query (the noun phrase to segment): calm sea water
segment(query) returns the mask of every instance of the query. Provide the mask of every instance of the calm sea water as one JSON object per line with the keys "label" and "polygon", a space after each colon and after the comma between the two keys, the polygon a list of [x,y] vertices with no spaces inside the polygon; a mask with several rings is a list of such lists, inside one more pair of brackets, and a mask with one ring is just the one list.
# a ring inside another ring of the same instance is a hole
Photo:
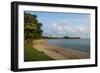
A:
{"label": "calm sea water", "polygon": [[90,52],[90,40],[88,39],[47,39],[49,44],[58,46],[64,48],[69,48],[82,51],[89,52]]}

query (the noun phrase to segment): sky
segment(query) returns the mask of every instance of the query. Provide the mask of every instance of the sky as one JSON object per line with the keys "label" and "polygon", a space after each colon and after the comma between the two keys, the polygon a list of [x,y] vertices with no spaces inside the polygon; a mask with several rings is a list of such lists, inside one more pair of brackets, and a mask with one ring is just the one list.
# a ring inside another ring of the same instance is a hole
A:
{"label": "sky", "polygon": [[54,12],[40,12],[30,11],[26,11],[24,12],[29,13],[33,15],[37,15],[37,17],[38,21],[42,23],[42,26],[43,34],[41,35],[46,36],[61,37],[67,36],[74,37],[86,38],[86,39],[88,38],[89,40],[90,36],[90,14],[84,13],[68,13]]}

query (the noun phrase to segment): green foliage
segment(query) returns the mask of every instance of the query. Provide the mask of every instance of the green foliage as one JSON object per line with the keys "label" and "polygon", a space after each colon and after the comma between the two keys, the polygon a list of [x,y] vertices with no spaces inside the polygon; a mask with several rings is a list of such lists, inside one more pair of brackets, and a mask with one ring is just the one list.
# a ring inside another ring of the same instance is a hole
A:
{"label": "green foliage", "polygon": [[37,39],[42,37],[42,33],[41,26],[42,28],[42,23],[39,23],[38,19],[37,21],[37,15],[32,15],[29,13],[24,13],[24,39],[30,41],[28,42],[32,42],[33,39]]}
{"label": "green foliage", "polygon": [[24,49],[24,60],[25,62],[29,61],[27,62],[32,61],[44,61],[53,60],[51,57],[47,56],[44,52],[40,52],[37,50],[33,48],[32,48],[30,44],[25,44]]}

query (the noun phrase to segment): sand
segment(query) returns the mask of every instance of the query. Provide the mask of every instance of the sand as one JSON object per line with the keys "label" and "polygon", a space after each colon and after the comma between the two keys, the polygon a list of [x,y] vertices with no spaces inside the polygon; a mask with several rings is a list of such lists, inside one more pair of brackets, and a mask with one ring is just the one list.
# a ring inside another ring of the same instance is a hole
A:
{"label": "sand", "polygon": [[33,43],[33,47],[38,50],[38,51],[43,52],[47,55],[56,60],[60,60],[71,59],[85,59],[90,58],[90,54],[87,52],[80,51],[78,50],[74,50],[70,48],[63,48],[53,45],[48,44],[47,40],[43,39],[39,39],[41,40],[34,40]]}

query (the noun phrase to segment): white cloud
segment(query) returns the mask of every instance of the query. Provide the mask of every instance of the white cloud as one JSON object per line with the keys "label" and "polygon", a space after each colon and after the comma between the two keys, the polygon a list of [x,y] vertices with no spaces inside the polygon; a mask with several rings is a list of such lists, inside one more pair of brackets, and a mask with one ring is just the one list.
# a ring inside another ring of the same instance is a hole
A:
{"label": "white cloud", "polygon": [[78,35],[83,38],[89,38],[90,36],[90,28],[85,26],[76,26],[75,28],[77,32],[75,33]]}
{"label": "white cloud", "polygon": [[64,32],[62,33],[71,32],[75,32],[75,28],[74,28],[71,26],[67,24],[65,24],[61,23],[63,24],[59,23],[61,24],[54,23],[53,22],[52,27],[51,29],[57,32]]}
{"label": "white cloud", "polygon": [[63,31],[63,26],[58,25],[57,23],[53,23],[52,25],[53,27],[51,28],[55,29],[55,30],[60,32]]}
{"label": "white cloud", "polygon": [[55,23],[54,23],[51,25],[55,28],[57,28],[57,24]]}
{"label": "white cloud", "polygon": [[[76,24],[74,25],[67,24],[63,23],[65,24],[61,23],[53,23],[51,26],[50,30],[52,30],[50,31],[55,33],[54,35],[56,35],[56,33],[60,36],[60,35],[63,36],[67,36],[65,35],[71,36],[75,36],[84,37],[89,36],[89,31],[90,33],[89,27],[85,26],[80,26]],[[87,33],[88,33],[88,34],[87,35]]]}
{"label": "white cloud", "polygon": [[67,32],[75,32],[75,28],[74,30],[73,26],[68,25],[64,25],[63,28],[64,31]]}
{"label": "white cloud", "polygon": [[81,33],[85,33],[90,31],[89,28],[82,26],[77,26],[75,27],[77,31],[77,32]]}

